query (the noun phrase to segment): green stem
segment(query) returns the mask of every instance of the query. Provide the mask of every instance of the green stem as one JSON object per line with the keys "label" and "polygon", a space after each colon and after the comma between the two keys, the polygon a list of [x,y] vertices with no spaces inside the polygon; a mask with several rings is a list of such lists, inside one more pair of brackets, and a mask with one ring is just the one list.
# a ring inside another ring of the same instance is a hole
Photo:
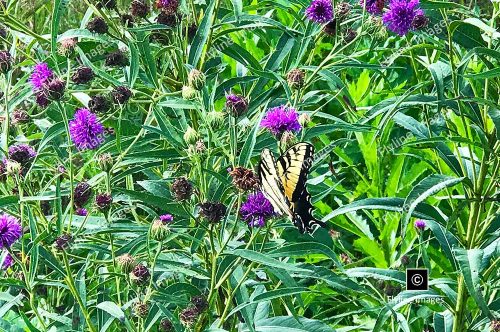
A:
{"label": "green stem", "polygon": [[75,281],[72,274],[71,269],[66,252],[62,250],[63,259],[66,271],[66,283],[77,302],[84,317],[90,331],[93,332],[98,332],[94,326],[87,310],[80,295],[77,290]]}

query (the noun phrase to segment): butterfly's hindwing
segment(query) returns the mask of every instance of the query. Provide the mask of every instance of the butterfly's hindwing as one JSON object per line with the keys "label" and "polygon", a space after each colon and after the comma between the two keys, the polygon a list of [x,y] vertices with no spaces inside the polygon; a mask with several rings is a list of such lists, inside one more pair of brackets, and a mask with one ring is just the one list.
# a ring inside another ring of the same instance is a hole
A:
{"label": "butterfly's hindwing", "polygon": [[259,176],[261,183],[261,189],[266,197],[270,200],[275,210],[288,214],[301,233],[306,232],[312,232],[317,226],[326,227],[326,224],[316,219],[312,215],[313,207],[311,203],[311,198],[306,188],[307,177],[312,164],[314,149],[312,145],[307,143],[298,143],[291,147],[276,161],[271,152],[267,149],[263,150],[261,156],[261,161],[259,165]]}

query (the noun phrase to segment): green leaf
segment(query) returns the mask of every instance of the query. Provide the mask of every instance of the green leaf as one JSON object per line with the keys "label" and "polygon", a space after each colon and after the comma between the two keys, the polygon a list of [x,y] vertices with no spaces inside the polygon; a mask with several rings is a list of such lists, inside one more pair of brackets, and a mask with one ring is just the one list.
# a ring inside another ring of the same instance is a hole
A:
{"label": "green leaf", "polygon": [[308,272],[309,270],[295,266],[295,265],[279,261],[275,259],[271,258],[264,254],[254,251],[246,249],[237,249],[230,251],[226,252],[226,254],[235,255],[248,260],[268,266],[284,269],[293,272]]}
{"label": "green leaf", "polygon": [[96,307],[108,313],[122,322],[125,320],[125,315],[121,308],[116,304],[114,302],[108,301],[98,303]]}
{"label": "green leaf", "polygon": [[[381,210],[399,212],[404,212],[404,199],[400,198],[369,198],[356,201],[352,203],[343,206],[331,212],[322,219],[322,221],[327,221],[339,215],[364,209],[375,210]],[[413,216],[424,219],[435,220],[446,223],[447,218],[436,208],[425,203],[421,203],[416,207],[412,213]]]}
{"label": "green leaf", "polygon": [[405,213],[405,217],[403,223],[401,227],[401,234],[406,234],[406,228],[414,211],[419,204],[429,197],[437,193],[446,188],[451,187],[461,182],[465,178],[456,178],[443,175],[435,174],[429,176],[425,178],[414,187],[407,196],[404,203]]}
{"label": "green leaf", "polygon": [[298,243],[288,244],[278,249],[272,250],[267,254],[271,257],[282,257],[305,256],[320,253],[331,259],[335,263],[339,269],[343,270],[343,265],[339,260],[337,255],[327,246],[321,243],[313,242],[302,242]]}
{"label": "green leaf", "polygon": [[207,40],[212,28],[214,11],[216,0],[211,0],[207,7],[202,20],[197,30],[196,34],[194,38],[189,52],[188,63],[196,68],[200,59],[203,49],[206,44]]}
{"label": "green leaf", "polygon": [[482,311],[485,316],[492,318],[492,315],[485,300],[481,291],[481,284],[480,273],[482,272],[481,265],[484,252],[480,249],[474,249],[466,250],[462,248],[454,248],[453,251],[457,260],[468,291]]}
{"label": "green leaf", "polygon": [[[256,322],[256,332],[277,332],[281,331],[296,332],[335,332],[335,330],[323,322],[318,320],[311,319],[300,317],[296,320],[294,317],[286,316],[276,316],[278,317],[267,318],[269,319],[260,320]],[[248,329],[244,329],[243,331],[248,331]]]}

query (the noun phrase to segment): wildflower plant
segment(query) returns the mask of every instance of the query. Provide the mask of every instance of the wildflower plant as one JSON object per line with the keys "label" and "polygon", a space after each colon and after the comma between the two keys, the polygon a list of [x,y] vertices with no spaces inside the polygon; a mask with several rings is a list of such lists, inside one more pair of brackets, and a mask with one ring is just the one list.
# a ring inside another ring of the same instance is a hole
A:
{"label": "wildflower plant", "polygon": [[[499,1],[352,0],[348,1],[150,0],[0,1],[0,327],[7,331],[212,331],[225,332],[248,331],[452,331],[499,331],[500,123]],[[406,283],[407,271],[426,268],[429,280],[427,289],[414,290]],[[271,183],[259,168],[264,148],[277,158]],[[311,215],[327,227],[302,234],[295,225]],[[284,155],[301,141],[311,154]]]}

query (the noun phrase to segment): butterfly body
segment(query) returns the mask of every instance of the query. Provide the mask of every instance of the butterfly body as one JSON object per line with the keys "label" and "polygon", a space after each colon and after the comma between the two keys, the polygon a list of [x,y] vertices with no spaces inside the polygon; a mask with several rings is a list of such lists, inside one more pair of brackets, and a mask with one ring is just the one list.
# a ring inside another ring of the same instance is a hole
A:
{"label": "butterfly body", "polygon": [[311,197],[306,188],[307,177],[312,165],[314,151],[314,147],[308,143],[301,142],[294,145],[287,150],[276,160],[269,149],[264,149],[261,154],[261,159],[258,169],[261,190],[274,207],[276,214],[287,214],[301,233],[307,232],[311,234],[318,226],[326,228],[326,224],[318,220],[312,216],[313,207],[310,201]]}

